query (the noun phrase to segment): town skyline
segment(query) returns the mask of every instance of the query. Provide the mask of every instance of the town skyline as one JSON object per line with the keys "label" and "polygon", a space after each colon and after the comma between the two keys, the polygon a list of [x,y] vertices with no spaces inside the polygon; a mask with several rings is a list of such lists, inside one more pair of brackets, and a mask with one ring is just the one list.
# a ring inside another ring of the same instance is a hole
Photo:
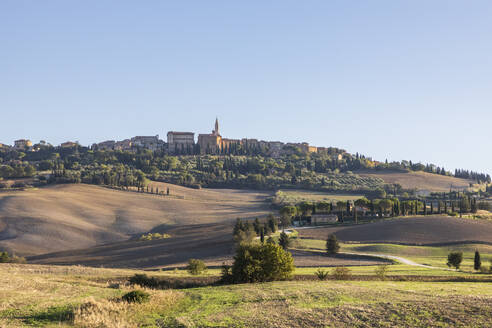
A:
{"label": "town skyline", "polygon": [[[45,139],[57,144],[69,140],[76,140],[85,145],[108,139],[122,140],[132,135],[164,135],[171,130],[209,133],[208,121],[218,115],[223,123],[223,134],[235,139],[243,137],[334,146],[391,161],[407,158],[448,167],[467,168],[491,172],[492,154],[483,150],[490,139],[492,66],[490,62],[491,3],[485,2],[474,5],[444,1],[416,4],[400,2],[390,4],[336,3],[316,1],[308,6],[300,3],[220,3],[211,7],[199,2],[167,4],[151,1],[145,6],[98,4],[63,3],[58,1],[25,5],[21,2],[7,1],[0,4],[0,38],[5,47],[0,64],[0,105],[3,125],[0,131],[0,142],[11,143],[18,138]],[[128,16],[140,22],[137,28],[128,24]]]}

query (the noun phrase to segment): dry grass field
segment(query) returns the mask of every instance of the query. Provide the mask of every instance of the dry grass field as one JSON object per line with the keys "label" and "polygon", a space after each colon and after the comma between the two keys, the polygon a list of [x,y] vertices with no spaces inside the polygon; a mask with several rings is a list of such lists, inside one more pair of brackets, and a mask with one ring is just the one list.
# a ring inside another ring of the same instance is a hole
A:
{"label": "dry grass field", "polygon": [[[424,279],[416,281],[394,280],[383,281],[358,279],[350,281],[317,280],[275,282],[256,284],[219,285],[185,289],[146,290],[150,295],[149,302],[129,304],[121,300],[122,295],[139,287],[127,285],[128,278],[139,271],[132,270],[5,264],[0,264],[0,327],[239,327],[490,327],[492,323],[492,285],[488,282],[439,282]],[[156,271],[152,276],[164,277],[165,273]]]}
{"label": "dry grass field", "polygon": [[378,243],[388,243],[418,245],[429,245],[457,243],[488,243],[492,244],[492,222],[484,220],[461,219],[457,218],[438,216],[429,216],[425,217],[414,217],[400,218],[364,224],[341,226],[327,227],[312,229],[299,229],[299,235],[304,238],[319,239],[325,239],[330,233],[335,233],[338,239],[345,242]]}
{"label": "dry grass field", "polygon": [[454,190],[462,190],[469,187],[470,183],[474,183],[473,181],[469,180],[423,172],[413,172],[391,171],[380,172],[374,171],[369,171],[356,171],[355,173],[361,176],[369,176],[381,178],[387,183],[395,184],[396,183],[401,185],[405,189],[410,189],[427,190],[431,192],[449,192],[450,188]]}
{"label": "dry grass field", "polygon": [[224,222],[230,222],[237,217],[253,217],[266,215],[269,211],[269,204],[265,201],[269,194],[242,190],[196,190],[173,185],[159,184],[160,188],[170,187],[171,197],[114,190],[98,186],[78,184],[79,185],[57,185],[39,189],[0,193],[0,249],[6,249],[19,255],[33,255],[72,249],[84,248],[102,244],[125,241],[134,235],[149,231],[157,227]]}

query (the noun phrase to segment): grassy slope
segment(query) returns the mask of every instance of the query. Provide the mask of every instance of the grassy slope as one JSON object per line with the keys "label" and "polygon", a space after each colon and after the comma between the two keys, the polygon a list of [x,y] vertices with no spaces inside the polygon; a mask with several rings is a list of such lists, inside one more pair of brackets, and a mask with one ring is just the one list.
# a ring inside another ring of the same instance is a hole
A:
{"label": "grassy slope", "polygon": [[198,190],[159,183],[160,188],[170,186],[171,195],[184,197],[184,199],[113,190],[101,187],[88,185],[58,185],[41,189],[16,192],[0,193],[0,248],[4,248],[22,255],[28,255],[93,246],[97,244],[122,241],[127,239],[132,235],[146,232],[158,226],[221,222],[231,221],[237,217],[260,216],[268,213],[268,206],[264,199],[268,194],[257,192],[226,190]]}
{"label": "grassy slope", "polygon": [[[67,267],[1,264],[0,269],[0,326],[81,326],[132,327],[143,326],[190,327],[194,326],[207,327],[301,327],[312,326],[316,327],[335,326],[339,327],[450,326],[490,326],[492,322],[492,283],[464,283],[389,281],[296,281],[194,288],[183,290],[171,290],[151,291],[151,303],[129,305],[115,300],[132,288],[123,284],[127,277],[139,271]],[[109,288],[113,283],[121,283],[121,288]]]}
{"label": "grassy slope", "polygon": [[[447,268],[447,255],[452,251],[463,251],[464,260],[461,267],[463,271],[473,272],[474,255],[475,249],[480,251],[482,264],[487,267],[491,266],[492,256],[492,246],[480,244],[459,244],[447,246],[415,246],[388,244],[378,244],[372,243],[370,244],[341,244],[341,252],[368,254],[382,254],[398,256],[411,260],[417,263],[438,267]],[[298,243],[299,248],[317,251],[325,251],[326,240],[301,239]]]}
{"label": "grassy slope", "polygon": [[434,192],[444,192],[449,191],[452,185],[453,190],[468,188],[470,183],[474,183],[473,181],[469,180],[423,172],[413,172],[387,171],[382,172],[365,170],[363,171],[359,171],[353,172],[362,176],[368,176],[381,178],[387,183],[398,183],[405,189],[413,189],[426,190]]}

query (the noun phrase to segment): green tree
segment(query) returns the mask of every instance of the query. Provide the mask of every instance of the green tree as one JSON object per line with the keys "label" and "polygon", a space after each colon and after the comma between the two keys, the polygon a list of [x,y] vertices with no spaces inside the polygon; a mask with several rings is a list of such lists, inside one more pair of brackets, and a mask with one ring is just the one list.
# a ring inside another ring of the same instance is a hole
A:
{"label": "green tree", "polygon": [[267,225],[268,225],[271,232],[274,233],[278,230],[278,224],[276,219],[271,213],[268,217]]}
{"label": "green tree", "polygon": [[393,203],[392,200],[388,199],[383,199],[379,202],[379,206],[381,209],[383,214],[385,214],[393,207]]}
{"label": "green tree", "polygon": [[279,238],[279,245],[285,250],[286,250],[290,247],[291,243],[291,239],[285,232],[281,232]]}
{"label": "green tree", "polygon": [[205,264],[202,260],[196,259],[190,259],[188,262],[187,270],[190,274],[194,275],[198,275],[206,271],[207,269],[206,265]]}
{"label": "green tree", "polygon": [[452,252],[448,254],[448,260],[447,264],[449,267],[453,267],[458,270],[460,267],[461,263],[463,259],[463,253],[461,252]]}
{"label": "green tree", "polygon": [[330,234],[327,239],[326,244],[326,249],[328,254],[331,255],[337,254],[339,251],[340,247],[339,243],[335,234]]}
{"label": "green tree", "polygon": [[280,209],[280,213],[282,222],[282,227],[285,228],[289,226],[291,222],[292,217],[296,215],[297,213],[297,208],[294,206],[285,206]]}
{"label": "green tree", "polygon": [[474,269],[476,270],[480,270],[481,266],[481,259],[480,254],[478,250],[475,251],[474,260]]}
{"label": "green tree", "polygon": [[288,252],[284,250],[281,246],[267,242],[264,244],[254,244],[240,246],[237,250],[232,268],[232,280],[237,283],[248,283],[290,279],[294,269],[294,265],[292,255]]}

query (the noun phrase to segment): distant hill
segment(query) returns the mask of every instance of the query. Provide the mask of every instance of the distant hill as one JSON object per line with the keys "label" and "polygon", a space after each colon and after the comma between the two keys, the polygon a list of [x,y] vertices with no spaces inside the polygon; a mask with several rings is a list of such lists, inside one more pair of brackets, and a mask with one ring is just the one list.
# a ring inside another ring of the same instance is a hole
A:
{"label": "distant hill", "polygon": [[229,190],[198,190],[167,184],[159,184],[161,188],[170,188],[171,196],[153,195],[124,191],[118,191],[103,187],[79,184],[53,186],[23,191],[0,193],[0,249],[5,249],[20,255],[30,255],[88,247],[107,243],[124,241],[135,235],[141,234],[159,226],[168,226],[232,221],[237,217],[254,217],[268,215],[269,205],[265,200],[269,193]]}
{"label": "distant hill", "polygon": [[397,184],[401,185],[403,189],[410,189],[427,190],[431,192],[448,192],[451,190],[463,190],[467,188],[476,181],[429,173],[421,171],[382,170],[381,171],[369,170],[360,170],[360,171],[353,172],[364,177],[373,177],[382,179],[385,183],[392,184]]}

